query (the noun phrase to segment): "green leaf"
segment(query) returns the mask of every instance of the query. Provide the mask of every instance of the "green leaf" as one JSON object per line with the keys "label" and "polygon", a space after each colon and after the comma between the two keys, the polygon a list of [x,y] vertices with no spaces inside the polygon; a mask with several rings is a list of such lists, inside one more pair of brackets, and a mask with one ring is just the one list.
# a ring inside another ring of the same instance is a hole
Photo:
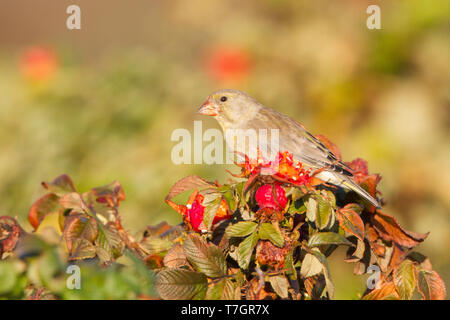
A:
{"label": "green leaf", "polygon": [[323,272],[325,279],[327,289],[328,293],[330,299],[334,299],[334,286],[332,282],[328,264],[326,257],[318,250],[311,250],[311,252],[322,264],[323,268]]}
{"label": "green leaf", "polygon": [[415,268],[413,263],[411,260],[407,259],[400,264],[394,273],[394,283],[398,293],[399,293],[401,299],[406,300],[410,300],[414,292],[416,284],[415,273]]}
{"label": "green leaf", "polygon": [[288,210],[289,213],[294,214],[304,214],[307,210],[305,203],[300,199],[298,200],[292,201]]}
{"label": "green leaf", "polygon": [[342,235],[337,233],[331,232],[320,232],[322,233],[317,233],[311,236],[308,242],[308,246],[311,247],[316,247],[322,245],[328,245],[332,244],[339,245],[346,245],[353,246],[353,244]]}
{"label": "green leaf", "polygon": [[226,228],[225,234],[228,238],[235,237],[244,237],[254,232],[255,232],[256,229],[258,225],[256,223],[249,221],[242,221],[235,224],[231,225]]}
{"label": "green leaf", "polygon": [[284,275],[279,275],[275,276],[269,277],[269,281],[272,287],[277,294],[277,295],[283,299],[289,298],[288,297],[288,295],[289,283],[287,279]]}
{"label": "green leaf", "polygon": [[205,300],[221,300],[222,296],[224,292],[225,286],[228,279],[223,279],[215,283],[210,285],[207,290]]}
{"label": "green leaf", "polygon": [[13,262],[9,261],[4,261],[0,260],[0,295],[8,293],[14,289],[18,275],[18,272],[16,271],[17,267]]}
{"label": "green leaf", "polygon": [[245,270],[249,265],[252,254],[258,240],[258,234],[256,233],[252,233],[241,242],[238,247],[238,263],[241,268]]}
{"label": "green leaf", "polygon": [[205,299],[208,300],[234,300],[235,298],[235,293],[237,285],[237,284],[230,279],[223,279],[218,282],[210,285],[208,288]]}
{"label": "green leaf", "polygon": [[142,245],[149,255],[157,254],[165,252],[172,248],[173,244],[173,242],[169,240],[158,237],[153,235],[146,238],[145,239],[142,243]]}
{"label": "green leaf", "polygon": [[155,286],[161,298],[165,300],[202,300],[205,296],[207,288],[207,277],[202,273],[181,269],[167,269],[159,272],[156,277]]}
{"label": "green leaf", "polygon": [[183,244],[183,248],[189,261],[197,271],[204,273],[206,276],[214,278],[226,275],[227,271],[227,267],[225,257],[220,249],[213,244],[208,244],[197,234],[190,234],[188,236]]}
{"label": "green leaf", "polygon": [[310,196],[306,199],[305,203],[306,209],[306,215],[307,219],[311,222],[315,222],[316,218],[316,214],[318,209],[318,203],[316,199],[313,198],[315,197]]}
{"label": "green leaf", "polygon": [[334,222],[334,211],[330,204],[327,200],[320,196],[319,196],[317,201],[316,222],[315,222],[317,227],[321,230],[331,226]]}
{"label": "green leaf", "polygon": [[110,223],[103,225],[99,223],[98,234],[96,241],[95,241],[97,253],[100,259],[104,262],[109,262],[119,257],[123,252],[124,248],[124,244],[116,227],[113,223]]}
{"label": "green leaf", "polygon": [[323,266],[320,260],[313,255],[314,254],[307,253],[304,258],[301,265],[300,273],[303,278],[307,278],[321,273],[323,269]]}
{"label": "green leaf", "polygon": [[209,230],[220,206],[222,199],[221,195],[213,200],[208,202],[205,196],[204,204],[205,206],[203,220],[205,227]]}
{"label": "green leaf", "polygon": [[284,245],[284,239],[279,229],[276,228],[273,224],[269,223],[265,223],[261,224],[258,232],[259,234],[259,238],[265,240],[269,240],[275,245],[279,247],[283,247]]}
{"label": "green leaf", "polygon": [[226,184],[217,189],[219,190],[218,191],[222,193],[223,197],[226,201],[231,212],[234,212],[237,208],[237,202],[235,197],[234,194],[232,186]]}
{"label": "green leaf", "polygon": [[291,279],[296,280],[297,278],[297,272],[294,265],[293,252],[295,248],[295,246],[288,254],[286,257],[285,262],[285,268],[287,269],[286,273],[290,278]]}

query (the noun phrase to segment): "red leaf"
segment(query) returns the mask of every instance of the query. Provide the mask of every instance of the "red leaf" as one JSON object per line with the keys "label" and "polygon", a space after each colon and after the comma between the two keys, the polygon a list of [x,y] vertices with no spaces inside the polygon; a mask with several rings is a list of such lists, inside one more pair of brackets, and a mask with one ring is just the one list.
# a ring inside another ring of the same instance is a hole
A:
{"label": "red leaf", "polygon": [[184,178],[178,181],[174,184],[170,190],[168,195],[166,197],[166,202],[176,196],[186,191],[196,189],[201,189],[209,187],[215,187],[215,184],[197,176],[193,175]]}
{"label": "red leaf", "polygon": [[36,201],[31,207],[28,214],[28,220],[35,230],[38,228],[42,220],[48,215],[56,212],[60,209],[59,198],[58,196],[52,193],[50,193],[45,195]]}
{"label": "red leaf", "polygon": [[378,289],[374,289],[374,290],[367,294],[361,299],[366,300],[384,300],[388,299],[390,300],[394,299],[395,300],[399,300],[400,298],[396,290],[395,286],[393,282],[389,282],[387,283],[383,283]]}
{"label": "red leaf", "polygon": [[377,210],[374,215],[371,216],[371,221],[374,228],[382,239],[386,241],[393,241],[399,245],[409,248],[415,247],[427,237],[429,233],[423,234],[413,232],[405,230],[399,225],[396,219],[392,216],[384,213],[379,210]]}
{"label": "red leaf", "polygon": [[118,207],[121,201],[125,200],[125,194],[123,189],[121,185],[118,181],[114,181],[104,186],[93,188],[91,192],[95,197],[97,202],[101,203],[105,203],[108,207],[113,208]]}
{"label": "red leaf", "polygon": [[422,296],[424,300],[445,300],[446,296],[446,290],[445,285],[442,279],[437,272],[433,271],[425,270],[420,270],[417,272],[418,290]]}

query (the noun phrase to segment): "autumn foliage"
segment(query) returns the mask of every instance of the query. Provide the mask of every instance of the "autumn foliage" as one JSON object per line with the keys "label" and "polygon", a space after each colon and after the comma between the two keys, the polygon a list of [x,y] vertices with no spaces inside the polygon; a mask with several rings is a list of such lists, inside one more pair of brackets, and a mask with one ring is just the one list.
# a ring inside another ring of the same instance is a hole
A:
{"label": "autumn foliage", "polygon": [[[373,206],[354,193],[326,184],[315,178],[315,172],[303,168],[301,163],[296,163],[288,152],[278,154],[277,165],[263,161],[246,161],[227,183],[211,182],[197,176],[185,177],[174,184],[164,201],[181,215],[184,222],[177,226],[170,226],[166,223],[148,227],[135,237],[123,228],[118,208],[126,195],[118,181],[83,193],[78,192],[70,178],[64,175],[42,185],[48,192],[31,206],[27,219],[35,231],[49,214],[58,215],[60,238],[52,242],[47,237],[24,231],[15,219],[3,215],[0,219],[0,271],[8,270],[16,281],[8,287],[0,284],[0,295],[34,299],[73,297],[62,288],[62,271],[69,263],[83,266],[86,261],[94,262],[97,267],[120,275],[125,271],[116,261],[124,256],[131,259],[134,270],[140,270],[140,285],[132,286],[120,298],[208,299],[334,299],[334,288],[327,258],[340,246],[347,247],[346,262],[354,264],[354,274],[362,275],[375,266],[380,272],[379,280],[372,289],[367,289],[361,299],[445,299],[446,293],[444,283],[427,258],[414,250],[428,235],[404,230],[394,217]],[[381,176],[369,173],[367,163],[360,158],[346,164],[353,170],[355,181],[375,197],[381,194],[376,190]],[[41,268],[46,268],[48,249],[55,253],[52,257],[58,261],[45,274],[35,278],[27,272],[37,260]],[[187,203],[179,204],[174,199],[184,192],[191,192]],[[339,149],[322,139],[338,156]]]}

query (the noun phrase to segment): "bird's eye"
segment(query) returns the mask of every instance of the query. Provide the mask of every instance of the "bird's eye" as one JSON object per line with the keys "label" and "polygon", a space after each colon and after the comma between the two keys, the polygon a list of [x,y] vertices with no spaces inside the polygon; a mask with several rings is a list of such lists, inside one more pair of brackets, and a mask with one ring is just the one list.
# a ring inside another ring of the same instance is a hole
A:
{"label": "bird's eye", "polygon": [[224,102],[227,101],[227,97],[226,96],[222,96],[220,99],[220,101]]}

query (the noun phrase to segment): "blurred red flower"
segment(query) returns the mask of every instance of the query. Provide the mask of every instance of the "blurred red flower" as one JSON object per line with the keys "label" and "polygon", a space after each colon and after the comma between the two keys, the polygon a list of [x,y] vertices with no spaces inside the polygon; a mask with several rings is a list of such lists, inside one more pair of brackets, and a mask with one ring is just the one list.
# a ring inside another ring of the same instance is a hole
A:
{"label": "blurred red flower", "polygon": [[216,81],[230,82],[238,81],[247,76],[251,68],[251,60],[249,54],[244,49],[230,46],[217,46],[211,50],[206,61],[206,69],[209,75]]}
{"label": "blurred red flower", "polygon": [[274,197],[273,186],[269,183],[258,188],[255,195],[256,200],[258,204],[261,209],[268,208],[276,210],[283,210],[287,204],[287,200],[285,194],[285,190],[280,186],[276,184],[274,185],[276,196],[276,200]]}
{"label": "blurred red flower", "polygon": [[20,59],[20,69],[23,76],[28,79],[34,82],[46,82],[52,78],[53,78],[59,67],[59,60],[57,55],[52,49],[48,48],[40,47],[36,46],[28,49],[23,53]]}

